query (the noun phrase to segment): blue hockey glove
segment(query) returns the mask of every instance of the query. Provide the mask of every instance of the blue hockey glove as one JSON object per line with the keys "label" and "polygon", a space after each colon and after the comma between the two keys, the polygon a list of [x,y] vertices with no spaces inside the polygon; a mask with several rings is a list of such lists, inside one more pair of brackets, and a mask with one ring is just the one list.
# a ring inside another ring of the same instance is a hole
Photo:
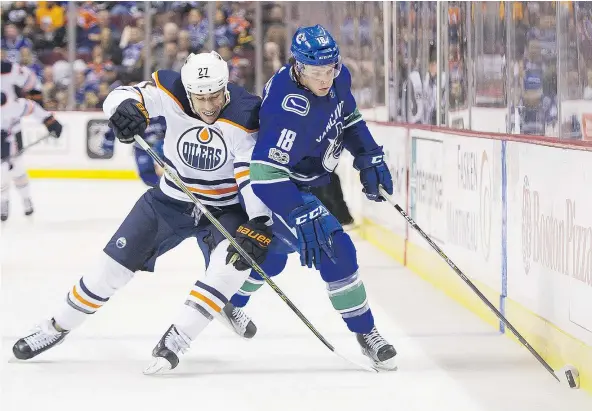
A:
{"label": "blue hockey glove", "polygon": [[118,140],[126,144],[134,143],[134,136],[137,135],[143,137],[145,131],[149,123],[149,118],[148,113],[142,103],[133,99],[127,99],[120,103],[116,110],[109,120],[109,125],[113,130]]}
{"label": "blue hockey glove", "polygon": [[384,161],[384,154],[381,146],[371,151],[357,156],[354,161],[354,168],[360,172],[360,180],[363,186],[363,191],[368,199],[373,201],[380,202],[385,200],[379,193],[379,186],[382,185],[386,192],[391,195],[393,194],[393,185],[391,173]]}
{"label": "blue hockey glove", "polygon": [[333,230],[323,221],[325,217],[330,215],[327,209],[322,205],[317,202],[311,202],[298,207],[289,214],[289,223],[296,228],[300,251],[300,257],[301,265],[312,268],[313,263],[316,269],[320,269],[321,259],[321,250],[332,260],[335,261],[332,249],[332,242],[331,237]]}

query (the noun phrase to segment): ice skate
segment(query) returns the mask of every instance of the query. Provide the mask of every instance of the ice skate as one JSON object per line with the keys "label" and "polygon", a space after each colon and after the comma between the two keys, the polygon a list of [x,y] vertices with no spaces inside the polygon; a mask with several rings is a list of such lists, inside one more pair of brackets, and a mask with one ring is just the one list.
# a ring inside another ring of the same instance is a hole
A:
{"label": "ice skate", "polygon": [[9,211],[9,202],[7,201],[2,201],[0,204],[0,219],[1,221],[5,221],[8,219]]}
{"label": "ice skate", "polygon": [[28,216],[32,215],[34,212],[32,201],[30,198],[25,198],[23,201],[24,205],[25,215]]}
{"label": "ice skate", "polygon": [[249,316],[239,307],[235,307],[232,303],[228,302],[220,313],[222,317],[232,328],[239,336],[250,340],[257,332],[257,328]]}
{"label": "ice skate", "polygon": [[386,341],[379,333],[375,326],[370,333],[364,334],[356,334],[357,340],[361,347],[363,354],[371,359],[374,364],[374,368],[378,370],[397,370],[396,359],[397,354],[395,348]]}
{"label": "ice skate", "polygon": [[35,328],[32,333],[25,337],[18,340],[13,347],[13,352],[16,358],[22,360],[30,359],[55,346],[61,343],[69,332],[70,331],[58,331],[55,327],[55,321],[52,319],[42,323]]}
{"label": "ice skate", "polygon": [[153,350],[152,354],[154,358],[152,362],[144,371],[144,375],[150,375],[172,370],[179,364],[179,354],[185,353],[189,350],[191,341],[187,335],[177,329],[174,324],[170,327]]}

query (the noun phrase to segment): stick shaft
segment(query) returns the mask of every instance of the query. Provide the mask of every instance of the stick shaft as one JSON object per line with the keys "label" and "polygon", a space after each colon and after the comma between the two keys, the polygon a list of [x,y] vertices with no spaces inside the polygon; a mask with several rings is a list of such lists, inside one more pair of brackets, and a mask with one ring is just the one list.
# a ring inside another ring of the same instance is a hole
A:
{"label": "stick shaft", "polygon": [[560,381],[553,369],[528,342],[506,318],[485,296],[473,283],[454,263],[441,249],[418,225],[392,198],[381,186],[380,191],[381,195],[386,199],[428,243],[446,262],[453,270],[477,295],[505,325],[539,362],[557,381]]}
{"label": "stick shaft", "polygon": [[328,349],[335,352],[335,348],[324,337],[300,311],[275,283],[241,246],[238,244],[234,238],[197,198],[193,195],[189,189],[180,179],[175,171],[170,168],[152,149],[141,136],[135,135],[134,139],[154,160],[175,183],[191,200],[206,217],[235,248],[239,253],[247,262],[270,286],[276,293],[290,308],[309,329]]}

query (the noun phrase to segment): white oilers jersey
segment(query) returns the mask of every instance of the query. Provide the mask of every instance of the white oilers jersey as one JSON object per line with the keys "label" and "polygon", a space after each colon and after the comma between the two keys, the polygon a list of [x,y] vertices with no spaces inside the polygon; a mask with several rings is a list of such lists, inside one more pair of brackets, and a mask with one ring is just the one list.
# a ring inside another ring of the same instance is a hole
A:
{"label": "white oilers jersey", "polygon": [[[254,194],[251,188],[249,170],[252,151],[256,141],[258,130],[258,113],[260,105],[260,98],[250,94],[238,86],[229,83],[230,100],[214,124],[209,125],[198,118],[191,110],[179,73],[167,70],[160,70],[152,74],[152,81],[143,82],[133,87],[120,87],[111,92],[104,103],[103,109],[107,116],[111,117],[120,103],[130,98],[143,102],[149,117],[163,116],[168,124],[163,144],[164,160],[177,174],[187,187],[203,204],[213,206],[225,206],[239,203],[239,191],[243,198],[245,208],[250,219],[259,216],[271,216],[271,212]],[[160,188],[166,195],[181,201],[190,201],[187,197],[165,173],[159,183]]]}
{"label": "white oilers jersey", "polygon": [[1,61],[1,80],[0,82],[1,90],[6,96],[9,101],[14,101],[19,97],[16,93],[15,86],[19,88],[24,92],[34,89],[40,89],[38,80],[34,72],[27,68],[18,64],[5,61]]}
{"label": "white oilers jersey", "polygon": [[30,100],[22,98],[19,98],[14,101],[8,100],[1,108],[1,129],[10,135],[13,135],[21,131],[21,119],[25,117],[30,116],[42,123],[46,119],[52,115],[52,114],[44,109],[38,104]]}

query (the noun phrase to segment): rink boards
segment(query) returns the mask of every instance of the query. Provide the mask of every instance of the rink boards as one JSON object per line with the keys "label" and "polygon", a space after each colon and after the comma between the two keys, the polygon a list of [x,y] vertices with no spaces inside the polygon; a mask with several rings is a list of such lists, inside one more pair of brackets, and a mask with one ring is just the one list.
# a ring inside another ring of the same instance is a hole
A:
{"label": "rink boards", "polygon": [[[523,334],[554,368],[573,363],[580,371],[582,388],[592,392],[592,212],[592,148],[581,143],[567,144],[561,141],[421,127],[416,128],[373,122],[368,124],[374,136],[384,148],[395,185],[395,199],[487,297]],[[389,204],[368,202],[362,194],[358,176],[351,166],[352,158],[345,153],[338,169],[347,201],[358,221],[362,222],[360,231],[365,238],[487,322],[509,334],[490,311]],[[75,113],[59,112],[55,115],[64,126],[64,133],[59,140],[49,139],[27,150],[27,163],[31,177],[50,178],[137,178],[131,147],[117,144],[112,155],[102,150],[101,143],[107,124],[101,112]],[[45,128],[27,123],[23,131],[26,146],[45,135]],[[429,301],[416,301],[417,305],[426,306]]]}
{"label": "rink boards", "polygon": [[[580,370],[582,388],[592,392],[592,213],[592,153],[584,144],[568,145],[563,142],[431,128],[412,128],[371,122],[370,130],[385,150],[395,182],[395,198],[399,204],[531,343],[554,368],[568,363],[573,364]],[[362,203],[360,184],[353,173],[342,172],[346,180],[343,184],[357,217],[363,220],[361,232],[365,238],[492,325],[511,335],[467,286],[390,205]],[[349,158],[340,165],[344,170],[352,163]],[[428,302],[416,301],[424,307]]]}

